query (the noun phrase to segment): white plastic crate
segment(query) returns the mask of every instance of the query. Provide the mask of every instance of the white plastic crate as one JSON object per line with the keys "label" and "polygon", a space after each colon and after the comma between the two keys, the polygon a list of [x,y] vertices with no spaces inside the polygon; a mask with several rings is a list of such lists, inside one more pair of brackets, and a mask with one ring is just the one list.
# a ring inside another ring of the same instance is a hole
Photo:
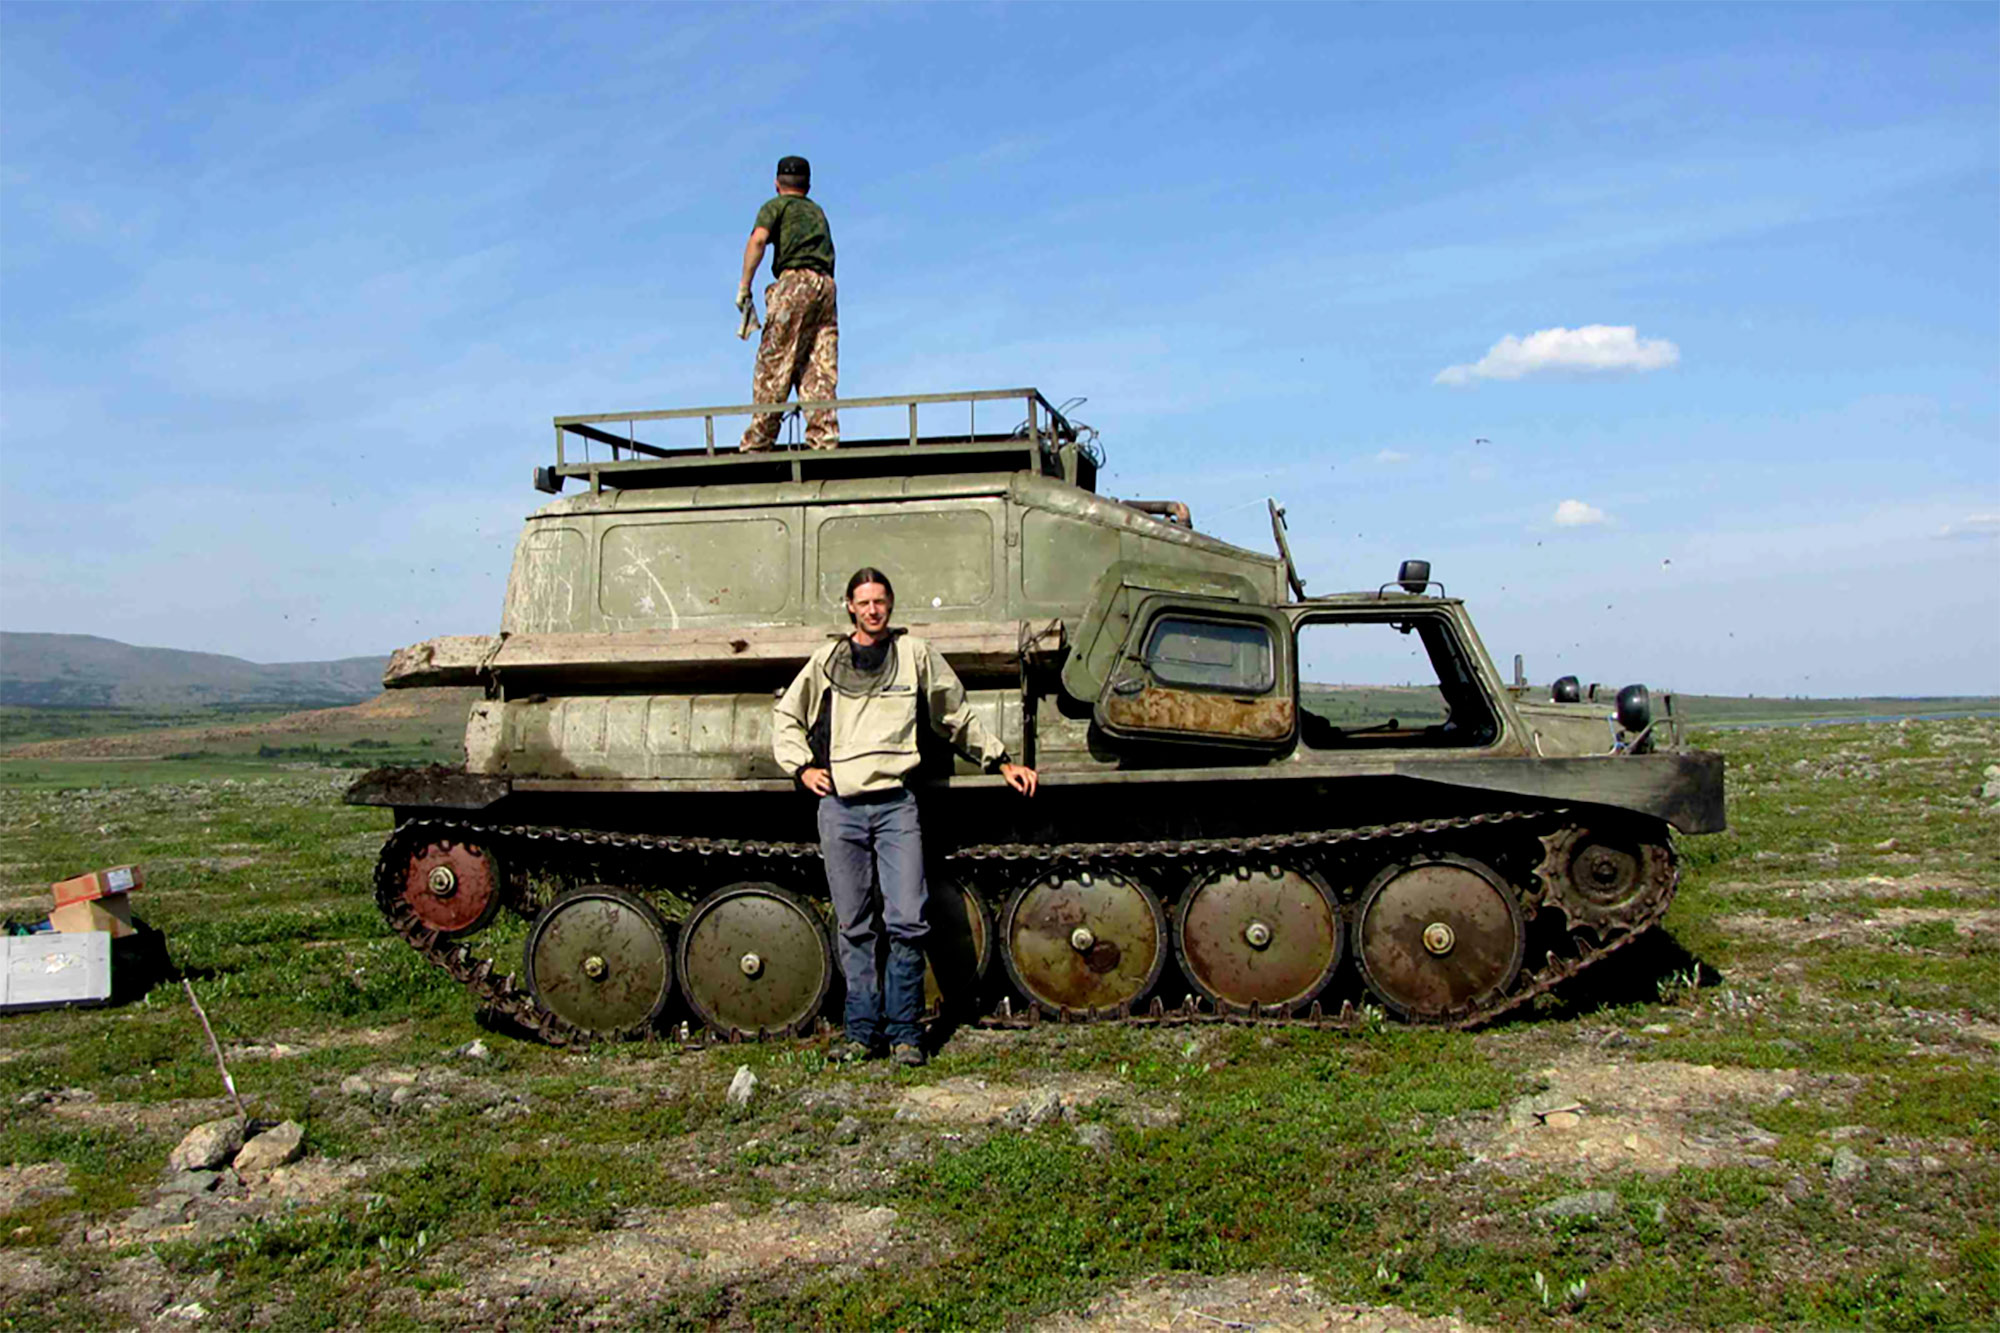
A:
{"label": "white plastic crate", "polygon": [[66,933],[48,933],[0,938],[0,1010],[9,1011],[75,1005],[105,1004],[111,993],[111,934],[101,931]]}

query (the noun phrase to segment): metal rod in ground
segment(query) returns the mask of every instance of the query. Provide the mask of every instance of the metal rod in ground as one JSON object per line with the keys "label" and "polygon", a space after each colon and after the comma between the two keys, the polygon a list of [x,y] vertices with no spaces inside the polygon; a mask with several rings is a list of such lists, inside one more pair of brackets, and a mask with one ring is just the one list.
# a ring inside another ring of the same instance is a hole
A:
{"label": "metal rod in ground", "polygon": [[207,1016],[195,993],[190,980],[183,975],[182,982],[192,1006],[200,1021],[218,1065],[223,1082],[235,1103],[239,1115],[247,1132],[250,1119],[226,1065],[218,1043]]}

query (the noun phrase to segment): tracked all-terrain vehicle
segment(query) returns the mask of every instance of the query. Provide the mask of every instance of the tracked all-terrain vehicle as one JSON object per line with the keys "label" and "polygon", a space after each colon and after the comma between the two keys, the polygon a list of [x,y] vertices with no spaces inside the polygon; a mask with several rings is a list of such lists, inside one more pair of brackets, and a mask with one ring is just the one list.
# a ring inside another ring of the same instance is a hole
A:
{"label": "tracked all-terrain vehicle", "polygon": [[[678,1031],[733,1039],[810,1031],[839,987],[810,797],[772,760],[772,702],[814,648],[846,628],[841,593],[852,570],[872,564],[896,582],[895,621],[928,638],[954,664],[985,724],[1042,777],[1031,800],[947,752],[928,756],[918,786],[931,873],[931,994],[947,1012],[986,1021],[1349,1021],[1371,1004],[1406,1021],[1466,1026],[1492,1020],[1614,953],[1661,920],[1677,884],[1672,836],[1724,828],[1721,757],[1684,749],[1669,702],[1634,686],[1601,701],[1566,678],[1545,696],[1499,676],[1465,611],[1415,560],[1377,588],[1307,597],[1273,505],[1274,556],[1199,533],[1185,505],[1098,495],[1096,440],[1031,389],[842,401],[843,411],[893,412],[898,434],[827,451],[717,452],[714,424],[749,407],[557,418],[555,464],[535,470],[538,488],[562,495],[530,516],[517,546],[499,634],[427,640],[393,655],[386,686],[477,685],[461,769],[378,769],[355,782],[346,799],[395,810],[374,886],[390,925],[493,1012],[555,1041]],[[487,944],[503,911],[528,921],[521,959]],[[637,438],[697,423],[704,442],[677,450]],[[951,433],[919,433],[919,412],[952,417]],[[1022,425],[980,434],[981,411]]]}

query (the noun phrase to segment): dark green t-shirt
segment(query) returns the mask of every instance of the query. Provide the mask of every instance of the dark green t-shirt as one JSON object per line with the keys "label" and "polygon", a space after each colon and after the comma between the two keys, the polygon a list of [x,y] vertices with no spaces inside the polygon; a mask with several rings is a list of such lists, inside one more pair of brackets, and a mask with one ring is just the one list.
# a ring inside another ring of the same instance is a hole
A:
{"label": "dark green t-shirt", "polygon": [[772,270],[774,277],[791,268],[810,268],[832,276],[834,272],[835,254],[829,226],[823,211],[808,198],[801,196],[777,195],[761,206],[754,225],[768,230],[775,253]]}

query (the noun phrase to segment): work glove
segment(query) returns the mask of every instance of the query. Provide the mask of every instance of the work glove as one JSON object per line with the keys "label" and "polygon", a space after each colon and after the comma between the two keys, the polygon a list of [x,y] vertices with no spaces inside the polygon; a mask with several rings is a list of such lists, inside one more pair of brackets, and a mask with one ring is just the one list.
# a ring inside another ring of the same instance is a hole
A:
{"label": "work glove", "polygon": [[747,314],[751,313],[755,307],[750,289],[746,287],[738,290],[735,300],[735,307],[741,312]]}

